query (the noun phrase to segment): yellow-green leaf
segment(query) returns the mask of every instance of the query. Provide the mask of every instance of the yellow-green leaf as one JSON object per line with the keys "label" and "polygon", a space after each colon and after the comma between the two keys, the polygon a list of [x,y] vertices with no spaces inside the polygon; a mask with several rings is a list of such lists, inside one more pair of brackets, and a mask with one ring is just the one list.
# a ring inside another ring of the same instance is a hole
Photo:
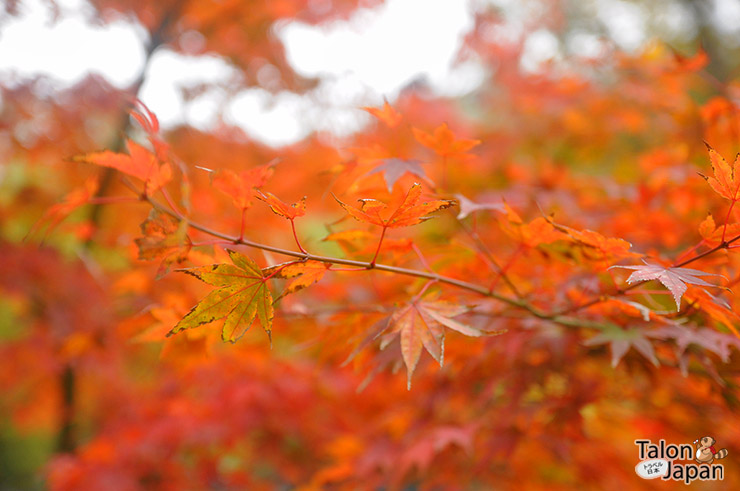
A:
{"label": "yellow-green leaf", "polygon": [[192,328],[221,319],[226,318],[222,331],[222,340],[234,343],[243,336],[256,317],[267,334],[271,337],[271,327],[274,314],[272,297],[267,286],[267,280],[258,266],[249,258],[237,252],[229,250],[229,254],[233,264],[219,264],[189,269],[183,271],[196,277],[208,284],[219,288],[212,291],[186,314],[168,334],[170,336],[183,330]]}

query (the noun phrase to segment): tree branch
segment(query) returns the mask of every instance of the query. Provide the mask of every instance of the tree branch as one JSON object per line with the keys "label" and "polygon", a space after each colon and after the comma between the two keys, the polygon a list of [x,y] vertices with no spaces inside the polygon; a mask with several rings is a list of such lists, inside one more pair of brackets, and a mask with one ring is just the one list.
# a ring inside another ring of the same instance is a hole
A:
{"label": "tree branch", "polygon": [[[525,300],[512,298],[494,292],[480,285],[430,272],[377,263],[317,255],[306,252],[294,251],[256,242],[243,238],[232,236],[187,219],[189,227],[211,236],[219,238],[230,243],[267,251],[304,260],[309,260],[331,264],[337,264],[355,267],[359,269],[373,269],[401,275],[427,279],[457,287],[501,302],[516,308],[521,309],[540,319],[571,327],[581,327],[602,328],[601,324],[588,321],[564,317],[560,315],[547,313],[542,311]],[[159,211],[167,214],[178,220],[184,220],[184,217],[149,196],[141,195],[133,185],[129,184],[130,188],[154,208]]]}

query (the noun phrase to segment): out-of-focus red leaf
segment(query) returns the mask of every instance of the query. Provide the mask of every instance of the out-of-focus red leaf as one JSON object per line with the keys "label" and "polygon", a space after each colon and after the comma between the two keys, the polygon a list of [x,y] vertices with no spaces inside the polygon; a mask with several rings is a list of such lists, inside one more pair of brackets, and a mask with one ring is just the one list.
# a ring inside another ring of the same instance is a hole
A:
{"label": "out-of-focus red leaf", "polygon": [[412,128],[414,136],[418,142],[432,150],[441,157],[445,158],[458,157],[466,157],[468,151],[481,143],[480,140],[466,139],[456,139],[455,135],[448,127],[446,123],[443,123],[430,134],[416,128]]}

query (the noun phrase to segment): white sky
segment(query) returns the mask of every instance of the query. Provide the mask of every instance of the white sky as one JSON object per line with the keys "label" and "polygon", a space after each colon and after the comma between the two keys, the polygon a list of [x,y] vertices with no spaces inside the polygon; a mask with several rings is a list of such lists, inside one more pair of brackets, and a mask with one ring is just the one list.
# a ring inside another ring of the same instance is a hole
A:
{"label": "white sky", "polygon": [[[358,11],[348,22],[337,22],[323,29],[295,22],[287,24],[277,33],[285,43],[289,61],[301,75],[321,78],[317,89],[304,96],[284,92],[274,96],[259,88],[245,90],[230,99],[223,89],[216,88],[186,104],[179,89],[205,82],[226,84],[236,73],[227,62],[214,56],[187,57],[165,50],[157,51],[150,63],[140,98],[157,114],[164,126],[185,122],[207,130],[222,116],[226,122],[239,125],[251,136],[272,145],[291,143],[316,130],[327,130],[338,135],[354,132],[367,122],[367,117],[358,107],[379,104],[386,98],[392,102],[403,87],[416,80],[425,80],[438,94],[459,95],[474,89],[484,78],[484,70],[473,62],[452,66],[464,34],[472,27],[471,3],[493,3],[512,12],[508,35],[515,35],[529,14],[514,0],[387,0],[379,9]],[[57,0],[63,11],[60,22],[51,22],[41,0],[23,0],[21,17],[7,20],[0,26],[0,84],[16,78],[43,74],[51,76],[62,85],[74,84],[90,72],[100,73],[119,88],[128,85],[136,78],[143,65],[145,32],[140,26],[120,21],[103,27],[87,24],[90,9],[85,0]],[[635,48],[644,42],[644,19],[635,5],[621,0],[595,0],[599,14],[617,43],[626,48]],[[522,69],[535,70],[539,64],[558,56],[557,39],[548,30],[538,30],[527,39]],[[715,11],[719,29],[740,33],[740,3],[735,0],[716,0]],[[598,41],[576,32],[572,41],[586,52],[599,49]]]}

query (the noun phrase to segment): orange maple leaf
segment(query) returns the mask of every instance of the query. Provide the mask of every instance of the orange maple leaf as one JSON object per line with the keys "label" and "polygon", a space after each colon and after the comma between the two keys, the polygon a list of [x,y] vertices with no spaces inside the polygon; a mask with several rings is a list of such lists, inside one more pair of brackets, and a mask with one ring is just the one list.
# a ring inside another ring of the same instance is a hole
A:
{"label": "orange maple leaf", "polygon": [[564,234],[556,229],[548,220],[542,217],[537,217],[529,223],[525,223],[519,215],[504,202],[504,206],[508,220],[502,224],[502,228],[508,235],[522,243],[522,245],[529,247],[536,247],[541,244],[548,244],[556,241],[564,237]]}
{"label": "orange maple leaf", "polygon": [[401,205],[387,218],[383,218],[383,213],[387,208],[386,204],[374,199],[360,199],[361,205],[359,209],[345,203],[335,197],[336,201],[346,210],[348,214],[357,220],[377,225],[386,228],[394,228],[414,225],[432,218],[429,214],[456,204],[455,200],[435,200],[420,202],[422,190],[420,183],[415,183],[410,189]]}
{"label": "orange maple leaf", "polygon": [[298,217],[305,215],[306,198],[305,196],[298,202],[289,205],[281,200],[271,193],[264,193],[260,191],[257,191],[256,198],[268,204],[274,213],[291,221]]}
{"label": "orange maple leaf", "polygon": [[737,156],[732,166],[715,150],[708,144],[705,143],[709,152],[711,162],[713,170],[714,177],[708,177],[700,174],[719,195],[734,202],[740,200],[740,180],[737,172],[740,167],[740,152]]}
{"label": "orange maple leaf", "polygon": [[389,128],[393,129],[400,125],[403,117],[400,113],[398,113],[386,100],[382,108],[364,107],[362,109],[374,116],[386,124]]}
{"label": "orange maple leaf", "polygon": [[441,157],[465,156],[469,150],[480,144],[481,140],[465,139],[457,139],[445,122],[433,131],[433,134],[429,134],[421,130],[414,127],[412,129],[414,136],[419,143],[431,149]]}
{"label": "orange maple leaf", "polygon": [[172,167],[166,162],[160,166],[157,157],[144,147],[131,140],[127,140],[128,154],[119,153],[110,151],[95,152],[76,157],[75,161],[85,162],[116,169],[126,174],[137,178],[145,182],[145,193],[149,195],[161,188],[172,179]]}
{"label": "orange maple leaf", "polygon": [[294,278],[288,285],[279,298],[307,287],[314,283],[318,282],[330,268],[331,264],[310,260],[277,265],[262,270],[265,277],[281,278],[285,279]]}
{"label": "orange maple leaf", "polygon": [[703,239],[704,244],[710,247],[714,247],[720,244],[724,239],[724,237],[734,237],[740,235],[740,223],[733,223],[729,224],[725,227],[723,226],[717,227],[711,214],[709,214],[699,226],[699,232]]}
{"label": "orange maple leaf", "polygon": [[628,251],[632,246],[628,241],[618,238],[612,238],[606,237],[597,232],[588,229],[578,230],[562,225],[556,223],[549,217],[545,220],[552,225],[556,230],[561,232],[570,238],[571,240],[585,249],[599,251],[599,258],[602,259],[609,255],[625,257],[633,256],[639,256],[639,254]]}
{"label": "orange maple leaf", "polygon": [[252,206],[252,198],[257,197],[255,191],[265,185],[274,172],[274,160],[272,162],[238,173],[228,169],[221,169],[211,173],[211,182],[215,188],[232,198],[234,205],[241,210],[245,210]]}

